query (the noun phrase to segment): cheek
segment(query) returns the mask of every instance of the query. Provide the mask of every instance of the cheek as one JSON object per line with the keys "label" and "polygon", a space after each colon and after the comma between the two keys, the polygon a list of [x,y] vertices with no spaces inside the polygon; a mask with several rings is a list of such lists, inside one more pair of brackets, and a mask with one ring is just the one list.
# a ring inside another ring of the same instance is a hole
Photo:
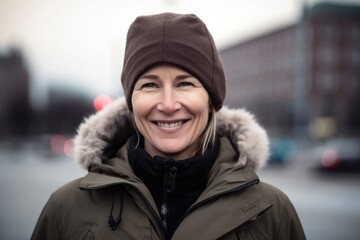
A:
{"label": "cheek", "polygon": [[135,116],[140,116],[144,115],[147,110],[149,104],[146,104],[146,102],[148,102],[146,97],[139,93],[134,93],[132,97],[132,101],[131,102],[133,110],[134,117]]}
{"label": "cheek", "polygon": [[133,117],[135,126],[138,131],[142,136],[146,136],[147,129],[146,114],[142,111],[140,109],[136,109],[136,111],[134,107],[133,108]]}
{"label": "cheek", "polygon": [[204,107],[202,112],[201,113],[201,118],[200,116],[201,120],[202,128],[205,129],[208,123],[209,119],[209,109],[208,107]]}
{"label": "cheek", "polygon": [[134,112],[133,114],[134,118],[134,122],[136,127],[143,136],[145,132],[147,127],[146,128],[147,124],[146,119],[146,115],[140,112]]}
{"label": "cheek", "polygon": [[132,102],[133,114],[136,127],[140,130],[141,130],[143,125],[142,123],[146,117],[148,111],[147,106],[147,104],[144,104],[144,102],[143,98],[138,95],[134,94],[132,98]]}
{"label": "cheek", "polygon": [[194,112],[197,112],[200,116],[201,114],[201,118],[208,118],[209,110],[209,97],[207,93],[208,92],[203,91],[199,94],[195,95],[191,98],[188,98],[189,102],[188,101],[188,106],[191,106]]}
{"label": "cheek", "polygon": [[202,111],[201,115],[202,115],[201,117],[203,121],[204,127],[205,129],[207,125],[209,120],[210,108],[210,102],[209,97],[207,93],[205,93],[202,99]]}

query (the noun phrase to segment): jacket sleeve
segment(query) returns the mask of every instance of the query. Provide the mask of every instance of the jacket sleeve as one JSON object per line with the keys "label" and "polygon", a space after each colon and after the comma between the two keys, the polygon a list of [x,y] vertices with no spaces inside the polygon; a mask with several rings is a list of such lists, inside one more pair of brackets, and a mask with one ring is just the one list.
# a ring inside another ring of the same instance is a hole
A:
{"label": "jacket sleeve", "polygon": [[58,228],[54,209],[53,196],[54,195],[52,195],[44,207],[42,211],[35,227],[32,234],[31,239],[32,240],[59,240]]}
{"label": "jacket sleeve", "polygon": [[304,231],[301,223],[297,213],[293,205],[290,200],[286,197],[285,196],[285,201],[282,210],[279,227],[276,239],[281,240],[304,240],[306,239]]}

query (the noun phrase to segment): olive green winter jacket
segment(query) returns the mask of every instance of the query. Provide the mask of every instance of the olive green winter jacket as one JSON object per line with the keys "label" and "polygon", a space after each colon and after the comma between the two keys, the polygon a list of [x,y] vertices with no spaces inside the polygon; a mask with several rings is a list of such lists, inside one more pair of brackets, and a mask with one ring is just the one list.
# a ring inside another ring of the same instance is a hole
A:
{"label": "olive green winter jacket", "polygon": [[[76,161],[90,171],[85,177],[70,182],[53,193],[44,208],[35,227],[31,239],[47,240],[68,239],[166,239],[166,235],[155,203],[148,189],[133,172],[128,159],[128,153],[126,141],[131,133],[129,116],[122,98],[101,112],[89,118],[80,126],[76,142]],[[171,239],[237,239],[277,239],[289,240],[306,239],[296,211],[286,195],[276,188],[259,180],[255,170],[264,165],[267,155],[268,144],[266,134],[249,113],[242,110],[232,110],[224,108],[218,113],[218,134],[220,138],[220,152],[210,172],[206,188],[195,203],[191,206],[183,217]],[[109,216],[115,220],[109,225]]]}

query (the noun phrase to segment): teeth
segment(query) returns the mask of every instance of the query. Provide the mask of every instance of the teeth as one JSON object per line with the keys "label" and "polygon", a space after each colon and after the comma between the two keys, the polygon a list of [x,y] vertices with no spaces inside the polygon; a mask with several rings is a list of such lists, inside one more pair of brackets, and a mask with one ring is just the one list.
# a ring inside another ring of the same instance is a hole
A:
{"label": "teeth", "polygon": [[178,121],[180,122],[165,123],[161,122],[157,122],[157,125],[160,127],[169,128],[173,128],[179,126],[184,122],[182,121]]}

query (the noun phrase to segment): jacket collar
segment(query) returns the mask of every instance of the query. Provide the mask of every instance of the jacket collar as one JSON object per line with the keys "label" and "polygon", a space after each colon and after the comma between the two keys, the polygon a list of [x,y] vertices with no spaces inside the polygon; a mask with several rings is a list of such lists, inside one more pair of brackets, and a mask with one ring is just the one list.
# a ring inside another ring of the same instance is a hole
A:
{"label": "jacket collar", "polygon": [[[108,156],[117,151],[120,147],[124,145],[129,138],[134,132],[132,120],[132,114],[128,109],[124,98],[123,97],[116,100],[101,111],[85,119],[78,129],[75,139],[75,161],[87,170],[94,164],[101,164]],[[232,109],[224,107],[216,113],[217,117],[217,132],[218,136],[223,136],[227,138],[238,152],[238,156],[234,162],[237,167],[248,166],[256,170],[264,166],[266,162],[269,150],[268,144],[269,144],[267,135],[263,128],[258,124],[253,115],[243,109]]]}

